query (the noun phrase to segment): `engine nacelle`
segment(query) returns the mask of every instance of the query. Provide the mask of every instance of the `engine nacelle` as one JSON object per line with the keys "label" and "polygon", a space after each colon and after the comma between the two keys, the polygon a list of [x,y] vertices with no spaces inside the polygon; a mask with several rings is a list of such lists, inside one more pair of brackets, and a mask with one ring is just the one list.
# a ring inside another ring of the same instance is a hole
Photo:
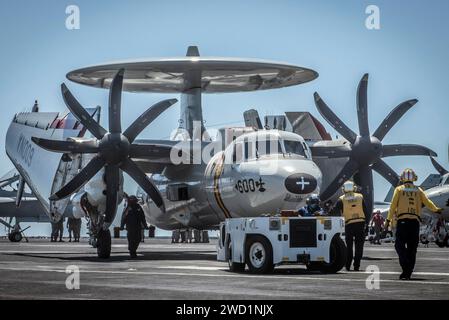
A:
{"label": "engine nacelle", "polygon": [[[87,199],[91,205],[97,208],[98,212],[104,213],[106,205],[106,184],[104,178],[105,170],[104,168],[101,170],[84,185],[84,191],[87,195]],[[123,199],[123,175],[124,174],[120,173],[120,185],[118,195],[118,203],[121,203]]]}
{"label": "engine nacelle", "polygon": [[85,217],[85,213],[81,206],[81,199],[85,192],[83,191],[79,192],[72,198],[72,214],[74,218],[79,219]]}

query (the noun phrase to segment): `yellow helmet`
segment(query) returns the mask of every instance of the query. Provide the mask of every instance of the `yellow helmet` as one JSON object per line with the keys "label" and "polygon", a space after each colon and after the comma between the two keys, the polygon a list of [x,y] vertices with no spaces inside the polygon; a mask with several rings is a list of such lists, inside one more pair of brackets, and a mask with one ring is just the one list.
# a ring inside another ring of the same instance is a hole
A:
{"label": "yellow helmet", "polygon": [[346,181],[343,185],[342,189],[344,193],[348,193],[357,191],[356,190],[356,187],[354,183],[355,182],[350,181]]}
{"label": "yellow helmet", "polygon": [[413,182],[417,181],[418,178],[416,174],[412,169],[408,168],[402,172],[402,173],[400,177],[400,181],[404,183],[405,182]]}

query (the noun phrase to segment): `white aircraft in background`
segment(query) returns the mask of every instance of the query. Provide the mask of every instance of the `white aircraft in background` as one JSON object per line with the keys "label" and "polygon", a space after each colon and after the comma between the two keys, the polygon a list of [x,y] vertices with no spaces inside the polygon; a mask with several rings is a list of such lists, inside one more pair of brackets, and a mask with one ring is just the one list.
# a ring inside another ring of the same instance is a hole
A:
{"label": "white aircraft in background", "polygon": [[[445,169],[431,156],[431,161],[438,174],[431,174],[421,183],[420,188],[423,189],[428,198],[434,202],[436,206],[443,209],[440,215],[432,212],[426,207],[423,208],[420,234],[420,240],[422,244],[427,244],[430,242],[434,242],[440,247],[449,247],[449,228],[448,224],[449,220],[449,172]],[[389,211],[390,205],[394,190],[392,186],[383,202],[375,202],[375,211],[379,210],[384,218],[386,219]]]}
{"label": "white aircraft in background", "polygon": [[441,215],[435,214],[430,211],[426,208],[423,209],[424,216],[423,221],[424,226],[421,231],[420,239],[423,244],[427,244],[429,241],[433,241],[440,247],[449,247],[449,230],[448,226],[449,220],[449,172],[433,158],[430,159],[435,169],[438,171],[439,175],[438,183],[433,186],[429,186],[425,191],[426,195],[436,204],[436,206],[443,209]]}

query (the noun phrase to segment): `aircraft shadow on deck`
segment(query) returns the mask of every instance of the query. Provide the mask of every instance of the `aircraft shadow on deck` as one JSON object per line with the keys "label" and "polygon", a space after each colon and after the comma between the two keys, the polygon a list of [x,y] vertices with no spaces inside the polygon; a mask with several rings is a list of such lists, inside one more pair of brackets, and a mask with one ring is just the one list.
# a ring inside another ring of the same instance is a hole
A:
{"label": "aircraft shadow on deck", "polygon": [[85,253],[70,253],[70,257],[64,256],[68,254],[64,252],[59,253],[37,254],[13,253],[8,255],[33,258],[50,259],[54,259],[66,261],[100,262],[111,263],[129,261],[188,261],[190,260],[216,261],[216,251],[203,251],[200,253],[193,251],[183,251],[161,252],[153,251],[151,252],[139,252],[138,257],[136,258],[130,258],[129,253],[120,253],[112,255],[107,259],[98,258],[97,256],[91,255],[86,256]]}
{"label": "aircraft shadow on deck", "polygon": [[363,257],[362,260],[371,261],[388,261],[395,260],[395,258],[385,258],[369,257]]}

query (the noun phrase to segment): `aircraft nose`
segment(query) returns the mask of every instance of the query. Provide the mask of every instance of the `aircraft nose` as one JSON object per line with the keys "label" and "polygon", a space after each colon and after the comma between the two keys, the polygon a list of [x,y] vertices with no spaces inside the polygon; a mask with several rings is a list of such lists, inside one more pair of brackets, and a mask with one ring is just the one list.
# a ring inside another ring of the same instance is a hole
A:
{"label": "aircraft nose", "polygon": [[318,183],[317,179],[313,176],[309,174],[305,173],[296,173],[289,176],[285,179],[285,186],[288,191],[294,194],[309,194],[315,191],[317,187]]}

